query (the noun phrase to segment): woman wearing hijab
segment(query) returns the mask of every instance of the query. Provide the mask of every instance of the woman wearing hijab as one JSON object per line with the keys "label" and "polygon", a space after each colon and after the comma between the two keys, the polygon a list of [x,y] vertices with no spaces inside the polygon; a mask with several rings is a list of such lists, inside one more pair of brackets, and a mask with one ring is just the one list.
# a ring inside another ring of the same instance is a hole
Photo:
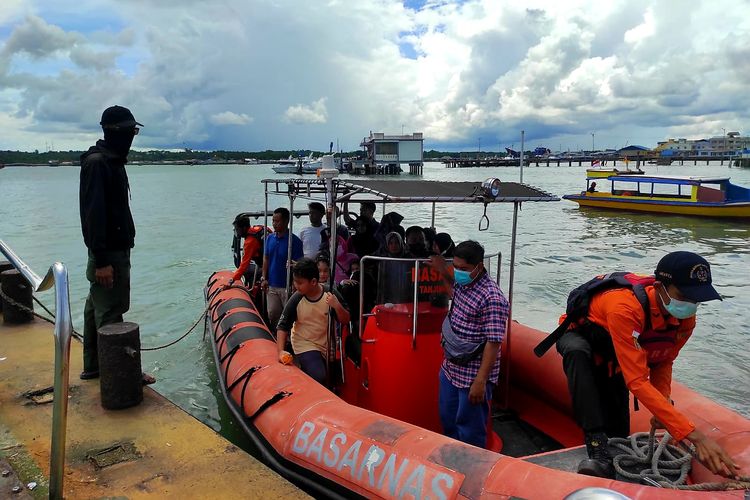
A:
{"label": "woman wearing hijab", "polygon": [[[408,303],[413,295],[413,283],[411,279],[413,264],[407,261],[380,261],[378,269],[378,289],[377,304],[394,303]],[[395,258],[405,258],[404,241],[398,232],[394,231],[387,234],[385,238],[386,243],[379,253],[380,256]]]}
{"label": "woman wearing hijab", "polygon": [[405,231],[401,224],[404,218],[404,217],[396,212],[389,212],[383,216],[379,227],[374,235],[377,242],[378,242],[379,248],[385,247],[386,243],[386,237],[392,232],[396,232],[400,235],[402,239],[405,237]]}
{"label": "woman wearing hijab", "polygon": [[438,233],[435,237],[432,246],[432,252],[437,255],[440,255],[446,258],[452,258],[454,254],[455,245],[451,237],[448,233]]}

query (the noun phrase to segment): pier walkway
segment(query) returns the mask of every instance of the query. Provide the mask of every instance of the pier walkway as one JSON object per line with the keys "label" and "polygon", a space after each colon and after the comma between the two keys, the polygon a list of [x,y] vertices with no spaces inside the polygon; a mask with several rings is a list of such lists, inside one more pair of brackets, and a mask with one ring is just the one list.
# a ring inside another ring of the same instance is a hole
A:
{"label": "pier walkway", "polygon": [[[601,166],[621,162],[627,159],[635,168],[646,164],[667,165],[702,164],[707,165],[711,162],[719,162],[721,166],[726,161],[729,166],[741,166],[741,160],[735,155],[711,156],[682,156],[664,157],[653,155],[628,157],[622,156],[581,156],[561,158],[555,157],[524,157],[524,166],[570,166],[591,166],[593,161],[599,161]],[[480,158],[447,158],[440,161],[448,168],[495,167],[518,167],[520,163],[520,158],[498,158],[494,157]]]}
{"label": "pier walkway", "polygon": [[[82,345],[74,340],[71,344],[70,395],[68,414],[64,495],[69,499],[112,498],[142,499],[153,498],[205,499],[259,498],[292,499],[309,497],[277,474],[149,387],[144,388],[144,401],[139,405],[125,410],[107,411],[100,406],[99,380],[82,381],[77,378],[81,370]],[[3,475],[0,479],[0,498],[47,498],[52,412],[51,393],[31,399],[24,394],[53,386],[54,355],[52,326],[38,320],[28,324],[16,326],[0,325],[0,465]],[[33,491],[26,487],[32,482],[37,483]],[[19,493],[11,492],[17,486],[23,486]]]}

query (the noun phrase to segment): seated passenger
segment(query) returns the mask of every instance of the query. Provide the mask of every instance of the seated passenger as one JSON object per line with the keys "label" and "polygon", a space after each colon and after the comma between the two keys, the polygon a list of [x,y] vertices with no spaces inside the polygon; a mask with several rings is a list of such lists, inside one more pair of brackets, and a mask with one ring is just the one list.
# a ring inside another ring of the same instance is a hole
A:
{"label": "seated passenger", "polygon": [[440,255],[447,259],[453,258],[454,253],[455,245],[451,237],[448,233],[438,233],[435,237],[432,247],[432,250],[435,255]]}
{"label": "seated passenger", "polygon": [[[413,299],[413,288],[414,284],[411,277],[414,267],[414,263],[403,261],[382,261],[378,263],[377,276],[377,304],[394,303],[410,303]],[[392,232],[386,236],[387,246],[380,251],[378,255],[394,258],[405,258],[403,241],[397,232]]]}
{"label": "seated passenger", "polygon": [[407,256],[414,258],[427,258],[429,254],[426,244],[425,234],[420,226],[411,226],[406,231],[406,240]]}
{"label": "seated passenger", "polygon": [[592,193],[596,192],[596,182],[592,182],[587,191],[590,193]]}
{"label": "seated passenger", "polygon": [[360,217],[355,223],[355,234],[350,237],[349,244],[349,251],[356,254],[360,257],[363,257],[367,255],[373,255],[378,250],[379,245],[374,235],[375,232],[369,228],[367,221]]}
{"label": "seated passenger", "polygon": [[348,202],[345,202],[343,208],[343,214],[345,223],[349,228],[354,229],[356,228],[356,223],[362,221],[366,223],[369,232],[373,234],[376,232],[380,225],[374,218],[376,207],[375,203],[371,202],[361,202],[360,207],[359,216],[352,217],[349,213],[348,208]]}
{"label": "seated passenger", "polygon": [[319,254],[316,260],[316,262],[319,274],[319,282],[322,284],[328,284],[330,277],[330,263],[327,257]]}
{"label": "seated passenger", "polygon": [[351,273],[351,267],[353,262],[358,262],[359,258],[356,254],[346,253],[342,250],[337,255],[335,275],[335,283],[338,284],[350,277]]}
{"label": "seated passenger", "polygon": [[427,249],[429,255],[431,252],[436,234],[435,228],[430,227],[423,227],[422,230],[424,234],[425,238],[425,245]]}
{"label": "seated passenger", "polygon": [[297,291],[289,299],[279,320],[277,331],[277,347],[279,355],[279,363],[288,364],[290,355],[285,349],[287,338],[291,331],[291,340],[292,348],[302,370],[316,381],[322,384],[326,383],[328,342],[329,310],[333,312],[335,319],[343,324],[349,322],[350,318],[346,303],[337,291],[329,291],[328,287],[320,284],[318,269],[314,260],[303,258],[295,263],[292,271],[294,284]]}
{"label": "seated passenger", "polygon": [[386,244],[386,236],[393,232],[397,232],[401,237],[403,239],[405,235],[405,229],[399,224],[403,221],[404,217],[396,212],[389,212],[383,216],[378,229],[375,233],[375,237],[378,243],[378,248],[385,248]]}

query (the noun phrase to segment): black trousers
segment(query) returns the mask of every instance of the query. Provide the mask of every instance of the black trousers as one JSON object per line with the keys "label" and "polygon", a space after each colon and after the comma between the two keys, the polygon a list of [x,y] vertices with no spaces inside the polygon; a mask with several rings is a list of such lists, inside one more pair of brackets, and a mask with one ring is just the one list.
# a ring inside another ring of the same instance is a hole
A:
{"label": "black trousers", "polygon": [[610,437],[627,437],[630,433],[629,394],[621,372],[614,373],[617,365],[611,338],[606,331],[592,327],[568,331],[556,342],[557,349],[563,358],[563,367],[566,374],[576,420],[585,433],[604,432]]}

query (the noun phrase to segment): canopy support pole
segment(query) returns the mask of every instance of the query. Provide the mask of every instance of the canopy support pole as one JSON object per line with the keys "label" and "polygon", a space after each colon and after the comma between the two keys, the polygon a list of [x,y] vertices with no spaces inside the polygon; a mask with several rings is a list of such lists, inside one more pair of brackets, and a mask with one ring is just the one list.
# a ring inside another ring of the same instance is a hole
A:
{"label": "canopy support pole", "polygon": [[514,202],[511,244],[508,295],[508,315],[506,333],[505,355],[500,357],[503,363],[504,377],[504,395],[503,408],[508,408],[510,385],[511,342],[512,324],[512,311],[514,291],[515,260],[516,248],[517,226],[518,213],[520,202]]}

